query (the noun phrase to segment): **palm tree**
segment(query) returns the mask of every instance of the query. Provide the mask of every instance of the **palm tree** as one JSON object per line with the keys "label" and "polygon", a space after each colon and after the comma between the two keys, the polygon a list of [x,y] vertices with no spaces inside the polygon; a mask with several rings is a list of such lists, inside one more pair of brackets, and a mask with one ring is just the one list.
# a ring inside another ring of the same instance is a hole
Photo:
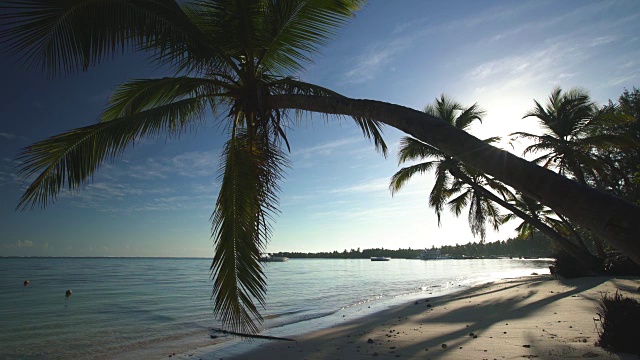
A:
{"label": "palm tree", "polygon": [[596,156],[595,150],[606,148],[620,144],[622,138],[602,133],[599,129],[605,114],[600,114],[596,106],[591,100],[587,92],[581,89],[572,89],[564,93],[560,87],[555,87],[549,97],[548,102],[544,108],[539,102],[534,100],[536,106],[522,118],[535,117],[544,133],[539,135],[523,132],[518,132],[511,134],[517,138],[524,138],[535,142],[524,150],[524,154],[543,152],[543,154],[532,161],[541,165],[546,168],[555,168],[562,176],[570,176],[582,184],[587,184],[587,178],[597,179],[605,172],[606,164]]}
{"label": "palm tree", "polygon": [[[473,236],[479,236],[483,243],[486,235],[486,224],[489,223],[495,231],[502,222],[502,216],[494,204],[485,197],[483,193],[476,190],[458,178],[452,175],[452,168],[462,171],[475,182],[485,185],[494,185],[499,191],[504,188],[483,174],[461,163],[445,153],[432,146],[410,137],[404,137],[401,142],[398,154],[400,165],[409,161],[425,161],[401,169],[391,178],[390,189],[393,195],[400,190],[409,180],[414,175],[427,173],[434,169],[436,178],[429,197],[429,205],[434,209],[440,226],[442,210],[446,204],[454,215],[459,216],[464,208],[468,206],[468,222]],[[465,108],[459,103],[442,94],[434,103],[426,106],[423,111],[430,115],[443,119],[452,126],[465,131],[471,126],[474,121],[480,121],[484,113],[477,104]],[[485,140],[490,143],[498,140],[497,137]]]}
{"label": "palm tree", "polygon": [[[614,148],[624,147],[626,140],[623,136],[603,132],[603,128],[609,127],[613,114],[607,106],[601,110],[591,101],[587,92],[581,89],[571,89],[564,93],[560,87],[555,87],[549,97],[548,102],[544,107],[538,102],[534,100],[536,106],[523,117],[536,117],[545,135],[536,135],[524,132],[519,132],[512,134],[517,138],[522,138],[533,140],[534,144],[529,146],[524,150],[524,154],[541,152],[545,153],[532,161],[546,168],[555,168],[562,176],[570,176],[580,183],[586,184],[590,178],[598,188],[604,188],[602,179],[609,176],[611,172],[617,172],[616,166],[610,166],[604,158],[598,155],[598,151]],[[606,257],[601,238],[594,237],[594,245],[600,257]]]}
{"label": "palm tree", "polygon": [[353,99],[342,97],[326,97],[302,95],[271,96],[268,103],[271,107],[281,109],[292,109],[340,115],[357,116],[371,118],[396,128],[411,136],[440,150],[461,162],[478,170],[538,201],[569,218],[577,225],[582,226],[607,239],[610,244],[640,264],[640,245],[635,234],[640,233],[640,223],[634,219],[640,218],[640,207],[617,197],[583,185],[503,150],[498,149],[439,119],[423,112],[398,105],[373,100]]}
{"label": "palm tree", "polygon": [[[569,221],[564,217],[538,202],[520,193],[510,195],[509,203],[526,214],[531,218],[539,221],[553,230],[560,236],[566,238],[571,235],[575,238],[578,246],[585,251],[589,251],[581,236],[577,232]],[[515,229],[518,233],[520,237],[525,238],[530,237],[536,230],[540,230],[536,223],[527,219],[523,219],[515,214],[511,213],[506,215],[504,219],[507,222],[513,220],[517,217],[523,220]]]}
{"label": "palm tree", "polygon": [[[275,212],[278,170],[287,164],[275,144],[287,141],[280,131],[286,128],[288,110],[317,112],[327,115],[344,115],[354,118],[384,151],[377,121],[397,128],[539,201],[608,239],[620,250],[640,263],[640,242],[635,241],[640,230],[640,207],[601,192],[583,186],[504,151],[497,149],[433,116],[401,106],[377,101],[351,99],[300,81],[292,77],[321,45],[325,43],[336,28],[348,20],[363,1],[331,0],[225,0],[196,0],[188,3],[171,0],[31,0],[23,2],[3,1],[1,41],[5,51],[52,75],[84,71],[113,55],[131,49],[146,52],[154,63],[176,70],[176,77],[128,83],[119,89],[101,123],[51,138],[25,150],[24,175],[41,174],[22,199],[21,206],[45,205],[54,199],[62,187],[79,188],[104,161],[119,155],[132,142],[146,136],[160,136],[163,132],[178,133],[205,115],[205,108],[218,109],[227,121],[229,133],[237,135],[227,145],[225,153],[231,164],[251,159],[241,167],[227,166],[235,175],[224,175],[226,180],[237,179],[261,188],[243,192],[244,187],[225,186],[225,194],[236,193],[256,209],[242,212],[227,198],[218,201],[213,218],[215,225],[218,257],[213,262],[216,311],[239,328],[249,323],[247,313],[256,314],[248,298],[262,294],[263,282],[259,267],[251,266],[269,231],[265,221]],[[251,277],[245,289],[232,284],[238,276]],[[242,175],[261,177],[268,183],[255,185],[252,180],[243,180]],[[219,246],[231,238],[240,248]],[[229,236],[228,230],[239,236]]]}
{"label": "palm tree", "polygon": [[[572,255],[588,269],[597,269],[601,264],[600,260],[590,254],[584,246],[579,248],[554,229],[555,224],[540,217],[536,210],[532,212],[535,201],[528,198],[512,205],[506,199],[517,199],[505,185],[489,176],[469,166],[463,164],[434,147],[409,137],[402,138],[399,153],[399,164],[409,161],[422,161],[426,159],[435,159],[403,168],[392,177],[390,187],[392,193],[399,191],[413,175],[420,173],[424,174],[435,168],[436,180],[429,197],[429,204],[436,212],[440,225],[440,215],[446,203],[457,217],[466,205],[470,205],[468,221],[473,235],[480,235],[482,242],[486,233],[485,225],[488,221],[496,231],[502,223],[512,219],[516,216],[524,220],[522,227],[528,230],[535,228],[545,234],[568,253]],[[468,108],[463,108],[460,104],[442,96],[433,104],[425,107],[425,113],[442,118],[454,127],[465,131],[476,120],[481,121],[482,112],[476,104]],[[502,216],[494,204],[500,205],[512,213]],[[490,138],[484,141],[488,143],[496,142],[499,138]]]}
{"label": "palm tree", "polygon": [[[61,134],[27,147],[20,156],[23,161],[21,171],[25,177],[40,174],[23,195],[18,206],[24,208],[47,204],[54,199],[65,184],[71,189],[81,187],[106,159],[119,155],[128,146],[143,138],[179,134],[204,120],[207,109],[218,115],[214,120],[222,123],[229,137],[222,154],[221,187],[211,220],[215,249],[212,264],[214,311],[231,330],[258,332],[255,320],[262,321],[256,303],[264,307],[265,279],[259,260],[270,237],[270,220],[277,212],[279,184],[284,170],[289,164],[284,147],[289,148],[285,130],[298,122],[281,110],[266,107],[266,98],[273,95],[290,94],[339,96],[334,92],[296,79],[292,77],[342,23],[351,18],[362,2],[358,0],[244,1],[239,0],[178,2],[167,0],[143,0],[75,1],[35,0],[22,3],[9,3],[10,13],[3,18],[16,21],[2,36],[10,50],[23,56],[31,66],[41,67],[51,72],[84,70],[127,44],[151,54],[155,62],[173,71],[176,76],[157,79],[134,80],[119,86],[102,115],[100,123]],[[373,139],[378,149],[385,154],[386,146],[381,136],[379,123],[367,118],[353,117],[366,136]]]}

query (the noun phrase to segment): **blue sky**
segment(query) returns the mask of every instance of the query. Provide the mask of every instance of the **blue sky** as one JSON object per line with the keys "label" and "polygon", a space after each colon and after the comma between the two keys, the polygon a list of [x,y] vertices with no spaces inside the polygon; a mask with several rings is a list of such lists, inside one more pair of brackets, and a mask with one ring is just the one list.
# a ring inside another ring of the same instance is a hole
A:
{"label": "blue sky", "polygon": [[[587,89],[598,104],[617,99],[623,90],[640,84],[640,1],[389,1],[371,1],[300,74],[301,79],[325,86],[350,97],[380,100],[420,109],[443,92],[468,106],[477,102],[487,111],[483,124],[475,126],[471,132],[480,137],[503,136],[515,131],[537,131],[534,120],[520,118],[532,107],[534,98],[543,101],[555,85],[567,89],[578,85]],[[59,132],[94,123],[115,86],[130,78],[160,77],[166,75],[144,63],[144,58],[136,54],[120,56],[88,72],[51,80],[39,73],[29,73],[12,58],[1,55],[0,152],[0,255],[107,256],[212,256],[209,219],[218,191],[217,173],[220,152],[224,139],[223,130],[210,123],[176,139],[149,140],[135,145],[121,157],[104,165],[91,184],[78,193],[62,193],[57,202],[43,210],[16,212],[14,208],[26,184],[16,176],[16,156],[20,148]],[[384,130],[391,151],[385,160],[348,120],[324,119],[318,116],[308,117],[303,126],[290,132],[292,165],[282,186],[281,205],[268,251],[327,251],[357,248],[420,248],[473,241],[464,215],[459,219],[446,215],[440,228],[432,210],[427,207],[427,195],[433,183],[430,176],[419,177],[393,198],[388,190],[388,180],[397,169],[396,152],[401,133],[389,127]],[[488,231],[488,242],[513,236],[514,223],[496,232]],[[522,144],[512,147],[504,141],[504,148],[519,154]]]}

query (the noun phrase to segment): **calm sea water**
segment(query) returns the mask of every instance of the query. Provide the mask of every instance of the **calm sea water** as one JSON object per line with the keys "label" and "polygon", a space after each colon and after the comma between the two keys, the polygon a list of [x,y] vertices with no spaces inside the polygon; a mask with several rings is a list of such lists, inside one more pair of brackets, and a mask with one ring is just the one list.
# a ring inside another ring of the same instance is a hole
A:
{"label": "calm sea water", "polygon": [[[209,259],[133,258],[0,258],[0,359],[134,358],[158,358],[218,342],[224,342],[225,338],[211,339],[209,328],[220,326],[212,316],[211,287]],[[548,261],[539,261],[511,259],[491,260],[435,260],[429,261],[393,259],[388,262],[373,262],[366,260],[293,259],[285,263],[266,263],[265,269],[268,279],[267,307],[264,311],[266,334],[284,335],[308,331],[333,324],[345,317],[360,316],[419,297],[435,296],[493,280],[548,272]],[[67,299],[64,292],[70,288],[74,294]],[[24,287],[23,280],[30,280],[30,286]]]}

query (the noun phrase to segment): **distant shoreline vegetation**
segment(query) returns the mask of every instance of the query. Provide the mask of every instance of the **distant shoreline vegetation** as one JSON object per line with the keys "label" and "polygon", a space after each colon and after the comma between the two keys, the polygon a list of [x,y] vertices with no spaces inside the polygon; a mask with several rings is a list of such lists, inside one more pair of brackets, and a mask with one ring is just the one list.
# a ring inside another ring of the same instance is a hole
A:
{"label": "distant shoreline vegetation", "polygon": [[[432,247],[431,249],[440,250],[443,255],[448,255],[453,258],[476,257],[492,257],[496,256],[507,257],[534,257],[549,258],[554,257],[554,248],[550,240],[545,236],[536,232],[535,234],[526,239],[518,237],[506,240],[487,243],[477,242],[469,243],[462,245],[457,244],[452,246]],[[307,253],[299,252],[283,252],[273,253],[274,256],[284,256],[290,258],[362,259],[381,256],[399,259],[415,259],[423,253],[425,249],[399,249],[395,250],[382,248],[366,249],[357,249],[328,252]]]}

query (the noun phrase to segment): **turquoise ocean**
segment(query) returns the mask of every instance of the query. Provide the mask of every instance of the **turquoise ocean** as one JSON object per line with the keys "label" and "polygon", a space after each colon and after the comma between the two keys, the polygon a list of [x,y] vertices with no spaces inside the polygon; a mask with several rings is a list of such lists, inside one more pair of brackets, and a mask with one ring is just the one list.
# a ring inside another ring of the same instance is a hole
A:
{"label": "turquoise ocean", "polygon": [[[0,258],[0,359],[147,359],[166,358],[169,354],[184,353],[206,346],[210,355],[228,354],[244,346],[231,337],[210,331],[221,326],[213,317],[211,295],[210,260],[197,258]],[[372,262],[367,259],[292,259],[287,262],[264,264],[268,279],[267,308],[261,312],[265,315],[264,334],[275,336],[290,336],[326,327],[416,299],[442,295],[498,279],[548,273],[549,260],[491,259],[461,260],[415,260],[393,259],[387,262]],[[72,297],[65,297],[66,290],[72,290]],[[24,280],[29,280],[30,286],[23,286]]]}

